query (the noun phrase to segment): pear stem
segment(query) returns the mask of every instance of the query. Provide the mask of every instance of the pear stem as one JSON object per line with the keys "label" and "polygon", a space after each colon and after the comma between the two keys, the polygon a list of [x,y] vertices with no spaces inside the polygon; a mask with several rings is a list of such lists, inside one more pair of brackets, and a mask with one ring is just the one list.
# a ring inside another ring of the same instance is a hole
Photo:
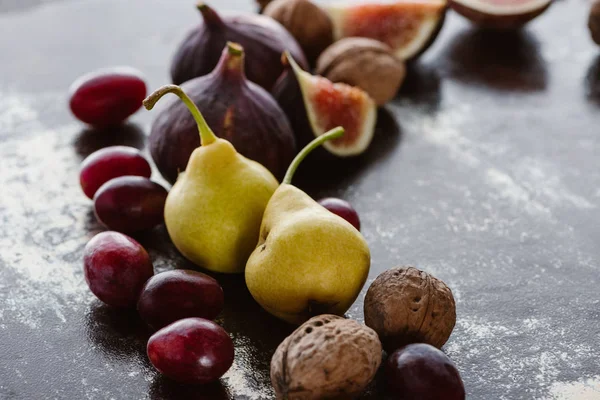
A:
{"label": "pear stem", "polygon": [[177,85],[165,85],[156,90],[156,91],[147,97],[143,102],[144,107],[148,110],[152,110],[155,105],[165,94],[172,93],[178,96],[186,105],[196,121],[200,135],[201,145],[203,146],[208,145],[216,141],[217,137],[208,125],[198,108],[188,95]]}
{"label": "pear stem", "polygon": [[325,142],[329,140],[341,137],[345,131],[343,127],[338,127],[331,130],[316,138],[312,141],[298,153],[290,165],[282,182],[284,184],[291,184],[292,178],[300,164],[306,157],[310,153]]}

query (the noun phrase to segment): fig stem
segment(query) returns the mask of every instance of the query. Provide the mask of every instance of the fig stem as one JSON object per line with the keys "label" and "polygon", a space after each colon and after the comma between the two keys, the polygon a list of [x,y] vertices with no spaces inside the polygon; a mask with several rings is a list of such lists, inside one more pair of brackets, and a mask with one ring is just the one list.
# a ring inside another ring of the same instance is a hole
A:
{"label": "fig stem", "polygon": [[203,1],[199,1],[196,5],[197,8],[200,12],[207,26],[213,28],[219,28],[224,27],[224,23],[218,14],[209,6]]}
{"label": "fig stem", "polygon": [[291,163],[281,184],[291,184],[292,178],[300,164],[312,151],[327,141],[333,139],[341,137],[345,131],[343,127],[337,127],[319,136],[313,140],[307,145],[299,152]]}
{"label": "fig stem", "polygon": [[215,69],[216,70],[220,69],[223,71],[227,71],[231,72],[236,76],[245,79],[244,60],[244,51],[243,47],[239,44],[234,42],[227,42],[222,58],[222,60],[219,64]]}
{"label": "fig stem", "polygon": [[208,145],[216,141],[217,137],[210,128],[197,106],[187,94],[178,85],[165,85],[156,90],[156,91],[147,97],[143,102],[144,107],[148,110],[152,110],[156,103],[165,95],[169,93],[172,93],[178,96],[186,105],[197,123],[200,136],[201,145],[203,146]]}
{"label": "fig stem", "polygon": [[282,63],[285,67],[286,64],[290,65],[296,74],[300,72],[306,72],[301,68],[303,67],[300,67],[292,56],[290,52],[286,50],[283,54],[282,57]]}

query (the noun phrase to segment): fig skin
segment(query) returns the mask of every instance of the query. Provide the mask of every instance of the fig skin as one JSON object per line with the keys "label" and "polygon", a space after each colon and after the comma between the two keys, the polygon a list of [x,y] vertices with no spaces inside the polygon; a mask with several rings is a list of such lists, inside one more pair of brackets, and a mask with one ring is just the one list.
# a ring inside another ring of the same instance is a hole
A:
{"label": "fig skin", "polygon": [[[243,50],[239,45],[229,43],[223,51],[223,55],[219,64],[211,74],[189,81],[181,86],[203,113],[208,123],[213,129],[216,135],[231,142],[239,153],[260,163],[272,172],[278,179],[282,177],[296,152],[296,145],[293,131],[284,112],[268,92],[256,84],[247,80],[244,73],[244,57]],[[163,177],[171,183],[175,182],[179,172],[185,170],[190,156],[195,149],[201,145],[196,122],[183,102],[172,99],[160,112],[153,123],[149,139],[149,146],[151,155]]]}
{"label": "fig skin", "polygon": [[456,322],[456,315],[455,302],[451,291],[445,283],[427,273],[412,267],[400,267],[391,269],[380,274],[370,286],[365,297],[364,306],[365,324],[373,329],[378,333],[385,350],[389,353],[405,345],[419,342],[429,344],[438,348],[442,347],[450,337]]}
{"label": "fig skin", "polygon": [[406,68],[403,62],[395,58],[390,47],[385,44],[373,39],[353,37],[342,39],[330,46],[322,53],[317,62],[316,73],[325,77],[334,82],[341,82],[361,88],[368,93],[379,106],[384,105],[395,97],[406,75]]}
{"label": "fig skin", "polygon": [[[295,74],[286,59],[282,56],[282,62],[285,66],[285,70],[276,83],[271,93],[279,105],[286,115],[293,129],[298,147],[302,147],[308,144],[314,138],[314,134],[307,115],[307,112],[300,86]],[[327,152],[322,148],[318,148],[312,153],[321,156]]]}
{"label": "fig skin", "polygon": [[308,65],[304,54],[299,45],[290,33],[276,21],[266,16],[244,13],[221,17],[215,10],[203,3],[198,3],[198,8],[203,18],[199,26],[190,31],[179,47],[173,59],[171,66],[171,77],[173,83],[179,85],[187,81],[210,73],[219,61],[221,53],[227,42],[236,42],[243,46],[248,56],[246,71],[249,80],[270,91],[283,70],[280,60],[281,54],[287,50],[294,56],[304,68]]}
{"label": "fig skin", "polygon": [[301,326],[283,341],[277,349],[271,361],[271,381],[275,390],[277,399],[296,400],[341,399],[352,399],[358,396],[373,379],[381,363],[382,357],[381,343],[373,330],[355,321],[342,318],[338,316],[326,314],[314,317]]}
{"label": "fig skin", "polygon": [[269,3],[264,10],[263,14],[274,19],[283,25],[292,35],[297,40],[304,52],[310,64],[314,65],[320,54],[329,46],[333,43],[333,24],[327,13],[317,5],[308,0],[276,0]]}
{"label": "fig skin", "polygon": [[485,12],[468,7],[455,0],[449,0],[449,7],[474,23],[482,27],[491,29],[506,30],[518,29],[540,15],[548,9],[552,2],[548,2],[545,6],[522,14],[506,15],[497,15],[485,13]]}
{"label": "fig skin", "polygon": [[597,0],[593,2],[591,7],[589,16],[588,21],[588,27],[590,31],[591,36],[593,40],[596,44],[600,45],[600,1]]}

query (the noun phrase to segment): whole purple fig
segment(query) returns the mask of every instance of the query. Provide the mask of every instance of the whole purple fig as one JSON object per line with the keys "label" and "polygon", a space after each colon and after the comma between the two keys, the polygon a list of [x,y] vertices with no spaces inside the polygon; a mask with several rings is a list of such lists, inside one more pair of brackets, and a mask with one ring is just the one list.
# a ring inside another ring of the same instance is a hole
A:
{"label": "whole purple fig", "polygon": [[[282,178],[296,151],[295,138],[289,122],[284,112],[268,92],[246,78],[244,64],[244,50],[239,44],[228,42],[222,52],[222,56],[216,68],[208,75],[187,81],[182,87],[204,115],[208,125],[212,127],[216,135],[231,142],[240,154],[262,164],[278,178]],[[183,102],[173,100],[161,112],[153,123],[149,141],[150,152],[162,176],[173,184],[179,172],[185,170],[190,156],[200,143],[196,122]]]}
{"label": "whole purple fig", "polygon": [[271,89],[283,70],[280,60],[281,55],[284,51],[288,50],[302,67],[307,68],[307,62],[303,52],[297,41],[284,27],[274,20],[266,16],[244,13],[221,17],[210,7],[201,1],[197,6],[203,17],[200,25],[191,31],[184,40],[175,54],[171,67],[171,75],[173,83],[180,84],[191,79],[208,74],[218,63],[221,51],[228,41],[235,42],[243,46],[250,60],[246,67],[248,79],[256,83],[267,90]]}

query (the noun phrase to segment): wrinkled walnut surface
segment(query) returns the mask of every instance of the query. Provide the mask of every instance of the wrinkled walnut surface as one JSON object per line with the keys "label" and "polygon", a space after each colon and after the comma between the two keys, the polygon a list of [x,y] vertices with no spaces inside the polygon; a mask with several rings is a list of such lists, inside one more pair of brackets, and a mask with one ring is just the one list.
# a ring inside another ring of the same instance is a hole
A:
{"label": "wrinkled walnut surface", "polygon": [[333,42],[333,24],[327,13],[317,5],[308,0],[276,0],[269,3],[265,8],[263,13],[281,23],[292,35],[299,43],[310,63],[314,64],[319,55]]}
{"label": "wrinkled walnut surface", "polygon": [[380,365],[382,356],[382,347],[376,333],[371,329],[355,321],[332,315],[321,315],[311,319],[301,326],[283,341],[277,349],[271,361],[271,379],[278,399],[300,400],[321,399],[350,399],[361,393],[374,377]]}
{"label": "wrinkled walnut surface", "polygon": [[451,291],[445,283],[427,273],[412,267],[401,267],[388,270],[379,275],[369,288],[364,301],[365,324],[378,333],[385,349],[389,352],[409,343],[422,342],[441,348],[449,338],[455,325],[456,319],[455,302]]}
{"label": "wrinkled walnut surface", "polygon": [[334,82],[342,82],[359,87],[367,92],[375,101],[378,105],[382,105],[393,99],[401,86],[406,74],[406,68],[403,62],[394,57],[391,49],[385,44],[374,39],[350,37],[337,41],[323,52],[317,62],[316,73],[325,77]]}

